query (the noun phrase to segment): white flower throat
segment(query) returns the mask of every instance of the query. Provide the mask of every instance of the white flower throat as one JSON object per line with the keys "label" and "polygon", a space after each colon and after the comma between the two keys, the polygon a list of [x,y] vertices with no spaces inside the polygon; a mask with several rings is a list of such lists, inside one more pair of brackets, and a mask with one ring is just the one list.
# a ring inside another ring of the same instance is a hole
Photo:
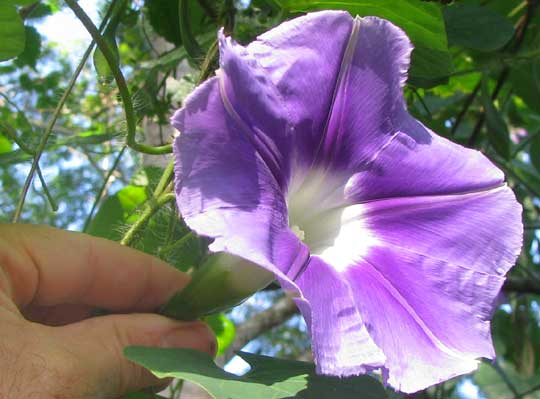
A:
{"label": "white flower throat", "polygon": [[347,179],[332,174],[328,171],[315,169],[306,172],[293,174],[289,188],[287,198],[289,222],[292,231],[303,241],[309,245],[312,254],[317,254],[334,243],[335,238],[338,234],[341,224],[341,213],[346,205],[344,199],[344,189]]}
{"label": "white flower throat", "polygon": [[366,207],[362,204],[352,204],[345,199],[345,191],[350,177],[322,170],[311,170],[307,172],[295,173],[292,177],[287,196],[289,223],[292,232],[309,247],[311,254],[328,260],[332,259],[332,263],[337,269],[341,270],[351,265],[357,258],[367,254],[369,248],[378,243],[367,226],[363,214]]}

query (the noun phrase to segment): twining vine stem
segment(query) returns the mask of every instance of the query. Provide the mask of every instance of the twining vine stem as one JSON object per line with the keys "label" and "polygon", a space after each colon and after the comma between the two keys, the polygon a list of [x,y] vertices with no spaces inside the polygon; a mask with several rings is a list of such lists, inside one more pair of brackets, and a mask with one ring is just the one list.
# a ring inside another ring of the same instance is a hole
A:
{"label": "twining vine stem", "polygon": [[66,4],[68,5],[90,34],[106,60],[116,82],[123,104],[127,127],[127,145],[137,151],[143,153],[157,155],[171,153],[173,148],[170,144],[159,146],[150,146],[136,142],[136,117],[130,92],[125,79],[121,71],[117,60],[106,41],[98,29],[84,11],[78,4],[76,0],[65,0]]}
{"label": "twining vine stem", "polygon": [[152,216],[164,205],[171,202],[175,199],[175,195],[172,193],[165,193],[156,198],[153,198],[147,202],[147,204],[141,215],[139,217],[124,236],[120,242],[123,245],[127,246],[131,245],[137,236],[138,232],[144,228]]}
{"label": "twining vine stem", "polygon": [[[174,199],[174,194],[169,193],[172,189],[172,182],[174,170],[174,160],[171,159],[164,171],[162,176],[155,189],[152,198],[143,211],[139,218],[129,229],[121,240],[121,244],[130,246],[137,236],[139,230],[145,227],[150,219],[159,209],[163,205]],[[200,84],[210,76],[213,63],[213,61],[217,55],[217,41],[212,45],[209,49],[201,65],[201,70],[197,84]],[[160,202],[159,198],[168,199]]]}
{"label": "twining vine stem", "polygon": [[172,189],[171,184],[174,167],[173,160],[171,159],[155,188],[151,199],[146,203],[145,208],[137,220],[129,229],[125,234],[120,242],[123,245],[130,246],[137,236],[138,232],[143,228],[144,228],[152,216],[158,211],[160,207],[175,199]]}
{"label": "twining vine stem", "polygon": [[102,198],[111,177],[118,166],[119,163],[126,150],[127,147],[124,146],[119,152],[114,160],[112,165],[104,179],[102,185],[98,191],[91,209],[87,217],[83,228],[83,232],[86,232],[89,226],[96,208]]}

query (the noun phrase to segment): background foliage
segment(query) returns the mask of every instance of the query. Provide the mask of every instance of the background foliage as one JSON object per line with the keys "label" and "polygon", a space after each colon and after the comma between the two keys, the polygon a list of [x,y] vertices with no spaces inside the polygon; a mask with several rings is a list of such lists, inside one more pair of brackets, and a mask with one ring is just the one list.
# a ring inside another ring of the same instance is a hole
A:
{"label": "background foliage", "polygon": [[[207,241],[190,233],[171,205],[171,169],[167,159],[173,134],[167,119],[196,84],[212,74],[217,65],[216,32],[221,25],[241,43],[248,43],[258,34],[301,12],[324,9],[346,9],[352,14],[381,16],[404,28],[415,45],[410,76],[405,92],[410,111],[427,126],[455,142],[480,150],[502,169],[524,208],[525,235],[523,252],[504,289],[492,326],[498,358],[494,363],[482,363],[476,373],[449,381],[413,396],[419,398],[483,397],[497,399],[540,398],[540,6],[538,0],[465,0],[459,1],[379,0],[364,1],[348,0],[116,0],[99,2],[100,19],[92,22],[74,0],[3,0],[0,4],[0,118],[0,221],[42,223],[81,231],[119,241],[158,256],[182,270],[195,270],[205,257]],[[288,359],[311,360],[305,327],[293,308],[273,285],[242,306],[208,320],[219,335],[221,363],[233,357],[230,348],[238,349],[249,342],[247,350]],[[308,365],[242,355],[254,368],[240,383],[254,397],[384,397],[381,387],[362,378],[338,382],[317,380]],[[94,38],[81,60],[76,60],[40,32],[39,21],[70,8]],[[199,382],[207,370],[206,387],[216,397],[232,397],[239,381],[215,368],[206,359],[181,352],[177,356],[191,366],[184,370],[168,370],[169,374]],[[134,350],[127,355],[162,372],[164,363]],[[272,396],[267,391],[278,381],[289,396]],[[220,378],[229,381],[221,394],[214,389]],[[181,384],[170,395],[178,398]],[[141,393],[133,397],[154,397]]]}

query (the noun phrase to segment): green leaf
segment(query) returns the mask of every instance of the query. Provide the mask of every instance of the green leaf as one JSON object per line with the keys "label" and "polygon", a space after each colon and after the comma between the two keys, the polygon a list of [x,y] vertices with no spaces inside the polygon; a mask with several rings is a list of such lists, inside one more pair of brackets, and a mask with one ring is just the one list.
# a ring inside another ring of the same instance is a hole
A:
{"label": "green leaf", "polygon": [[447,76],[452,72],[452,59],[450,53],[446,51],[441,51],[428,48],[417,44],[412,55],[412,61],[409,73],[410,77],[408,82],[418,87],[428,88],[437,85],[447,83]]}
{"label": "green leaf", "polygon": [[0,134],[0,154],[10,152],[12,149],[12,144],[10,140],[4,136],[5,135]]}
{"label": "green leaf", "polygon": [[[113,74],[108,62],[103,53],[99,48],[96,48],[93,55],[93,61],[94,67],[99,77],[101,82],[111,82],[113,79]],[[115,38],[115,29],[110,30],[106,31],[103,36],[108,47],[114,58],[115,63],[118,64],[119,60],[119,53]]]}
{"label": "green leaf", "polygon": [[191,20],[192,16],[190,11],[196,4],[196,2],[185,0],[179,0],[179,24],[182,43],[191,61],[195,62],[205,56],[193,34],[191,26]]}
{"label": "green leaf", "polygon": [[24,162],[32,160],[32,155],[28,154],[21,150],[16,150],[3,153],[0,152],[0,165],[5,166],[11,164],[15,164]]}
{"label": "green leaf", "polygon": [[32,125],[23,111],[17,111],[15,121],[16,119],[17,125],[17,129],[23,131],[26,136],[31,137],[34,135],[34,130]]}
{"label": "green leaf", "polygon": [[[183,39],[181,35],[179,16],[179,0],[145,0],[145,8],[148,15],[150,24],[156,33],[163,37],[168,41],[178,46],[183,45]],[[191,23],[192,28],[191,33],[196,36],[209,30],[213,31],[215,38],[216,27],[205,14],[204,9],[200,6],[198,1],[189,1],[188,19]]]}
{"label": "green leaf", "polygon": [[49,7],[50,7],[52,13],[58,12],[61,9],[60,0],[42,0],[43,3]]}
{"label": "green leaf", "polygon": [[41,47],[41,36],[34,27],[29,26],[25,26],[26,39],[25,43],[25,47],[22,53],[15,59],[15,64],[20,67],[27,65],[35,69],[37,61],[40,55]]}
{"label": "green leaf", "polygon": [[381,384],[370,376],[361,376],[349,378],[341,378],[317,375],[313,364],[304,362],[277,359],[245,353],[238,354],[251,365],[251,370],[241,377],[227,372],[216,366],[212,358],[204,353],[188,349],[172,349],[141,347],[127,347],[124,352],[129,359],[147,368],[159,378],[168,377],[180,378],[194,383],[202,387],[215,399],[290,399],[294,398],[333,399],[380,399],[388,397]]}
{"label": "green leaf", "polygon": [[540,172],[540,135],[536,135],[536,136],[531,142],[530,147],[530,151],[529,153],[531,162],[538,171]]}
{"label": "green leaf", "polygon": [[146,61],[141,62],[140,67],[144,68],[149,69],[157,67],[171,67],[178,64],[181,61],[187,57],[187,53],[184,47],[179,47],[166,53],[160,57]]}
{"label": "green leaf", "polygon": [[28,15],[26,15],[26,20],[35,19],[40,19],[53,14],[53,11],[50,5],[47,5],[42,3],[38,3]]}
{"label": "green leaf", "polygon": [[121,230],[126,223],[132,222],[137,217],[134,212],[139,206],[143,204],[147,197],[145,187],[136,186],[132,185],[128,185],[120,190],[115,194],[106,198],[90,224],[88,229],[88,233],[93,235],[118,241],[122,235]]}
{"label": "green leaf", "polygon": [[37,0],[6,0],[7,4],[22,6],[27,6],[36,3]]}
{"label": "green leaf", "polygon": [[535,60],[523,65],[517,65],[511,69],[510,76],[510,82],[512,83],[515,94],[523,99],[523,100],[531,110],[540,113],[540,60]]}
{"label": "green leaf", "polygon": [[204,320],[212,329],[217,339],[218,347],[217,356],[222,355],[232,343],[236,334],[236,330],[233,322],[229,319],[222,313],[218,313],[220,314],[215,314],[205,317]]}
{"label": "green leaf", "polygon": [[[175,66],[188,57],[186,50],[183,46],[174,49],[169,52],[165,53],[157,58],[141,62],[140,67],[147,69],[158,68],[164,69],[168,69]],[[209,48],[214,41],[215,41],[216,35],[215,31],[212,31],[200,34],[197,38],[200,45],[204,48]]]}
{"label": "green leaf", "polygon": [[0,61],[5,61],[15,57],[21,53],[22,53],[25,47],[25,31],[23,23],[15,7],[11,4],[1,3],[0,8]]}
{"label": "green leaf", "polygon": [[512,160],[512,162],[506,166],[511,169],[512,173],[516,175],[523,184],[535,195],[540,197],[540,175],[534,168],[529,165],[517,160]]}
{"label": "green leaf", "polygon": [[[121,18],[125,11],[127,4],[127,0],[124,0],[113,3],[113,9],[111,18],[106,27],[103,33],[103,38],[113,58],[114,64],[118,65],[120,60],[119,50],[116,41],[116,32],[121,20]],[[94,52],[93,57],[93,64],[99,78],[102,83],[110,83],[113,79],[113,74],[108,62],[99,46]]]}
{"label": "green leaf", "polygon": [[489,91],[486,78],[484,78],[482,82],[482,99],[486,117],[486,122],[488,133],[488,140],[492,146],[500,156],[507,160],[511,159],[510,146],[511,145],[509,132],[506,123],[494,105],[490,97]]}
{"label": "green leaf", "polygon": [[504,46],[514,36],[514,28],[510,20],[487,7],[484,7],[471,4],[459,4],[459,3],[444,8],[443,10],[449,44],[452,45],[459,45],[473,49],[487,52],[496,50]]}
{"label": "green leaf", "polygon": [[448,51],[446,34],[444,22],[440,6],[415,0],[379,0],[375,2],[360,2],[356,0],[275,0],[285,9],[292,12],[300,12],[330,9],[341,9],[346,10],[353,15],[367,16],[372,15],[387,19],[405,30],[415,46],[412,56],[411,77],[427,79],[433,79],[449,75],[452,70],[451,57]]}

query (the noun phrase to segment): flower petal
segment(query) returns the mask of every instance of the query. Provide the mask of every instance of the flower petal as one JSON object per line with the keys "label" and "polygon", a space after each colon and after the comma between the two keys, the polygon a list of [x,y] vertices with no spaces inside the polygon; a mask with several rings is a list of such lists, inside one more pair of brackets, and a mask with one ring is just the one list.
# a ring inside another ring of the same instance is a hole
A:
{"label": "flower petal", "polygon": [[[473,313],[490,306],[481,295],[492,290],[496,292],[500,286],[498,282],[484,278],[466,280],[453,265],[412,256],[408,257],[379,247],[370,256],[370,261],[361,261],[346,271],[345,276],[352,286],[358,308],[368,326],[369,333],[387,357],[383,377],[394,389],[407,393],[412,393],[453,377],[473,371],[477,366],[475,354],[464,352],[452,346],[444,332],[448,331],[462,339],[458,343],[468,347],[473,346],[479,341],[484,340],[482,347],[491,346],[489,335],[484,334],[489,325],[487,321],[479,321]],[[490,285],[475,293],[477,283],[486,284],[487,279]],[[473,300],[478,298],[484,306],[474,307]],[[465,307],[459,294],[468,294]],[[435,272],[444,272],[442,281]],[[460,276],[458,280],[446,280]],[[425,306],[417,310],[421,303]],[[451,315],[443,313],[451,310]],[[420,311],[426,310],[427,316]],[[490,349],[485,355],[492,354]]]}
{"label": "flower petal", "polygon": [[289,179],[291,141],[293,132],[288,113],[278,91],[266,75],[265,70],[259,65],[257,60],[248,53],[245,48],[235,42],[220,31],[219,35],[220,63],[221,69],[217,72],[220,82],[221,95],[224,107],[250,142],[275,178],[281,188],[285,188]]}
{"label": "flower petal", "polygon": [[[501,186],[490,190],[452,195],[439,195],[386,199],[349,206],[343,212],[341,230],[333,246],[320,256],[348,283],[358,310],[372,338],[387,358],[385,366],[388,383],[400,391],[413,392],[477,368],[475,358],[494,356],[489,330],[489,322],[495,298],[504,280],[504,274],[513,265],[521,247],[522,226],[520,219],[520,207],[508,186]],[[308,289],[302,282],[302,276],[296,281],[301,291]]]}
{"label": "flower petal", "polygon": [[295,282],[300,287],[304,300],[309,303],[309,307],[299,307],[310,327],[313,350],[318,373],[341,376],[358,375],[379,367],[384,366],[385,356],[369,335],[355,304],[353,294],[347,282],[330,266],[319,257],[312,257],[305,270]]}
{"label": "flower petal", "polygon": [[[288,229],[286,204],[278,184],[267,166],[235,120],[227,112],[222,101],[217,78],[212,78],[199,87],[187,100],[184,108],[176,112],[171,123],[181,132],[174,142],[175,170],[175,185],[178,207],[186,223],[199,234],[216,239],[209,248],[215,252],[224,251],[247,259],[277,274],[282,272],[276,267],[281,264],[287,270],[295,260],[293,256],[300,256],[302,247],[297,238]],[[279,252],[275,248],[293,248],[289,251]]]}
{"label": "flower petal", "polygon": [[502,171],[497,168],[479,151],[465,148],[437,135],[406,113],[402,113],[399,121],[396,121],[396,131],[391,140],[379,151],[374,155],[373,159],[350,179],[346,195],[351,202],[364,202],[378,199],[415,196],[464,193],[474,191],[486,190],[503,184],[504,178]]}
{"label": "flower petal", "polygon": [[315,12],[286,22],[260,36],[246,48],[265,70],[269,78],[275,85],[287,105],[292,123],[295,127],[295,145],[297,162],[310,165],[321,141],[321,135],[326,125],[344,53],[352,30],[353,20],[348,12],[338,11]]}
{"label": "flower petal", "polygon": [[404,32],[388,21],[373,17],[360,18],[356,17],[353,31],[343,58],[342,68],[339,76],[330,117],[327,125],[320,155],[324,164],[331,164],[334,168],[350,170],[361,166],[370,161],[391,138],[395,131],[395,118],[406,112],[402,89],[405,82],[412,46]]}
{"label": "flower petal", "polygon": [[289,106],[298,138],[297,147],[309,164],[316,158],[324,164],[340,168],[357,167],[368,161],[394,134],[393,118],[405,110],[402,92],[412,47],[405,33],[389,22],[375,17],[357,18],[353,21],[349,14],[335,11],[322,11],[289,21],[261,36],[247,47],[267,72]]}
{"label": "flower petal", "polygon": [[504,185],[490,190],[450,195],[439,195],[398,198],[370,202],[363,204],[365,210],[363,216],[371,232],[381,245],[393,247],[397,251],[413,251],[419,254],[469,268],[475,271],[502,276],[514,265],[522,244],[522,236],[521,207],[508,186]]}

